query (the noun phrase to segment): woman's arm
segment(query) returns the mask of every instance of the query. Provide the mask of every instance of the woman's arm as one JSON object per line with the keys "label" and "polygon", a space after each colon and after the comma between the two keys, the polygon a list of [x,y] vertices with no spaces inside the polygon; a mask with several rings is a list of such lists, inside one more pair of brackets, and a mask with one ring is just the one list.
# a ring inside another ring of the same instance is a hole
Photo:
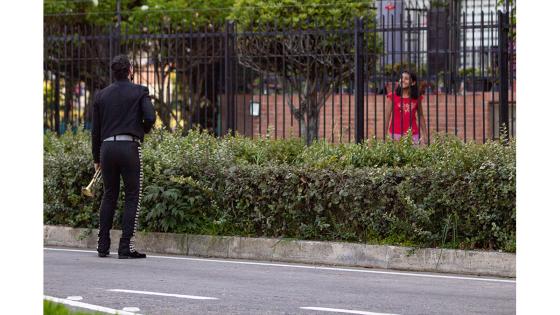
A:
{"label": "woman's arm", "polygon": [[425,117],[423,113],[422,104],[421,100],[418,100],[418,116],[420,128],[421,135],[421,139],[423,138],[427,139],[428,137],[428,135],[426,125]]}
{"label": "woman's arm", "polygon": [[390,97],[389,100],[390,100],[386,105],[386,107],[384,115],[385,120],[385,124],[384,127],[387,132],[389,135],[391,134],[390,129],[390,125],[392,117],[393,107],[393,102]]}

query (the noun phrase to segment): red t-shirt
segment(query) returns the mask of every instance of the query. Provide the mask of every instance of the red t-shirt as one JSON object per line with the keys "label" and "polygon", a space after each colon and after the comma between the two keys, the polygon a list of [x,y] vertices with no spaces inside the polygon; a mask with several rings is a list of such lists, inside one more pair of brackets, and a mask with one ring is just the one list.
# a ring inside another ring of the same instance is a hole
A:
{"label": "red t-shirt", "polygon": [[390,132],[394,134],[399,134],[403,135],[407,133],[409,129],[412,129],[412,135],[418,135],[419,131],[417,123],[417,115],[418,101],[422,101],[422,96],[420,95],[418,100],[412,99],[407,97],[403,98],[399,96],[394,93],[387,94],[388,99],[392,101],[393,105],[393,114],[391,118],[390,124]]}

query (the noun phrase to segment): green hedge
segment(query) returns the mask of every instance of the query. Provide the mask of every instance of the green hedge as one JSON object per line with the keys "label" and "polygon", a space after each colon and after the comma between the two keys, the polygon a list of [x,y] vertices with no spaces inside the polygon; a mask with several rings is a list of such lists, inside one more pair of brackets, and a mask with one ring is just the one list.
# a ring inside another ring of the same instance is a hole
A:
{"label": "green hedge", "polygon": [[[161,129],[148,136],[143,148],[145,186],[140,217],[140,229],[146,231],[225,235],[259,236],[435,247],[495,249],[515,252],[515,140],[508,145],[492,142],[483,145],[471,143],[465,144],[455,138],[438,138],[431,146],[413,147],[409,138],[399,142],[333,145],[319,142],[307,147],[298,139],[285,140],[251,139],[230,136],[218,139],[204,132],[191,132],[185,137]],[[44,136],[44,223],[79,227],[97,227],[100,194],[93,200],[80,196],[80,189],[88,183],[93,173],[88,132],[58,136],[49,133]],[[114,227],[119,228],[121,219],[116,215]],[[122,196],[118,212],[122,209]]]}

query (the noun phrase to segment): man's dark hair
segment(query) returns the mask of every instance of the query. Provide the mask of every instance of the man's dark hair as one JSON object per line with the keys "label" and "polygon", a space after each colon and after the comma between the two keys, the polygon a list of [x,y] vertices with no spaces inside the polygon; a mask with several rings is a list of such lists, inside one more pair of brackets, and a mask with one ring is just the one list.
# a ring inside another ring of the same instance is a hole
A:
{"label": "man's dark hair", "polygon": [[111,63],[111,69],[114,77],[118,80],[126,79],[128,77],[129,73],[129,69],[131,65],[130,60],[129,62],[128,56],[124,55],[119,55],[115,57],[114,57]]}

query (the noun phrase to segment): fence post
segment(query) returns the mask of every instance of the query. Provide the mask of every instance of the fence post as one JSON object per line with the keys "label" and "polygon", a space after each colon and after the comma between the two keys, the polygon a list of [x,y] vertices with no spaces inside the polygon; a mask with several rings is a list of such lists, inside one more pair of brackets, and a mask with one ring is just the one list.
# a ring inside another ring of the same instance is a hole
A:
{"label": "fence post", "polygon": [[500,133],[503,129],[506,134],[506,140],[509,140],[509,123],[508,119],[509,115],[508,110],[508,42],[508,18],[506,14],[500,11],[498,13],[499,43],[499,88],[500,86],[499,95],[499,126]]}
{"label": "fence post", "polygon": [[[116,54],[120,54],[120,47],[121,27],[121,0],[117,0],[116,3],[116,10],[117,20],[116,31],[115,46],[117,50]],[[128,51],[124,53],[128,54]]]}
{"label": "fence post", "polygon": [[224,62],[225,66],[224,77],[225,89],[226,111],[226,133],[230,131],[234,132],[234,127],[235,122],[234,117],[234,105],[232,101],[233,96],[232,89],[232,77],[231,73],[232,71],[231,58],[232,60],[233,44],[232,37],[234,30],[234,25],[232,21],[228,21],[226,24],[225,37],[225,52],[224,56],[225,58]]}
{"label": "fence post", "polygon": [[113,47],[114,33],[112,25],[108,26],[109,34],[109,53],[108,64],[109,80],[109,84],[113,81],[112,74],[111,66],[111,62],[113,58]]}
{"label": "fence post", "polygon": [[57,70],[55,74],[56,79],[55,84],[55,129],[57,134],[60,135],[60,81],[59,83],[60,78],[60,74]]}
{"label": "fence post", "polygon": [[363,46],[364,42],[363,25],[363,19],[357,17],[355,18],[354,39],[355,54],[354,62],[355,66],[354,77],[354,81],[355,87],[354,92],[355,114],[355,139],[356,143],[361,143],[364,139],[364,69]]}

